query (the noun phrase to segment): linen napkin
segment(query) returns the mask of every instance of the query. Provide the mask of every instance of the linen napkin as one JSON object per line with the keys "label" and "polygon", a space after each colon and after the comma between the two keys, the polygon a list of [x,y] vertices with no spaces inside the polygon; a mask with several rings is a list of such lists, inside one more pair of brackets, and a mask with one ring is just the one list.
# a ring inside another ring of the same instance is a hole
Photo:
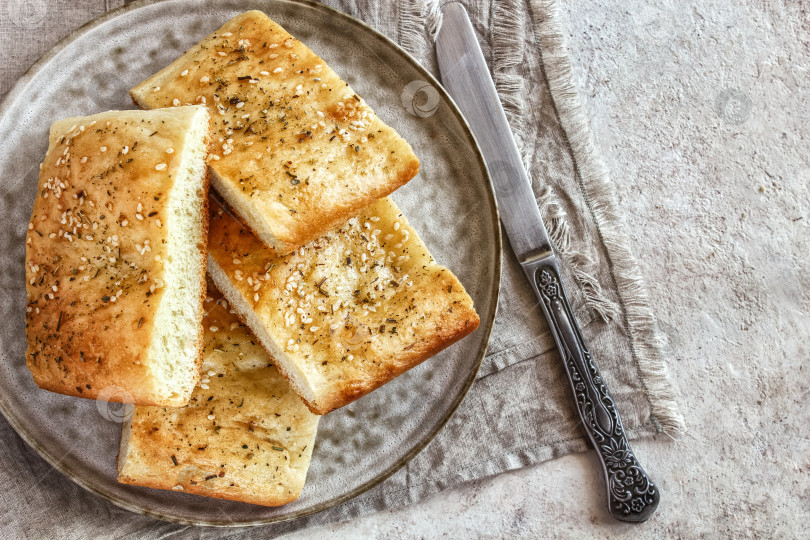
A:
{"label": "linen napkin", "polygon": [[[626,237],[612,184],[583,116],[572,84],[569,61],[553,0],[468,0],[464,2],[475,26],[529,175],[537,201],[561,262],[562,276],[587,342],[619,407],[630,439],[680,432],[685,428],[669,382],[655,319]],[[448,487],[588,449],[558,353],[536,300],[506,241],[499,309],[488,352],[475,385],[451,421],[423,451],[388,480],[344,504],[306,518],[256,529],[194,530],[194,536],[240,537],[273,535],[415,502]],[[0,528],[20,527],[35,535],[58,536],[62,524],[72,523],[71,535],[102,537],[134,533],[142,537],[158,537],[187,528],[126,512],[76,486],[51,468],[16,436],[5,420],[0,420],[0,449],[7,457],[0,465]],[[120,4],[115,1],[87,0],[71,3],[45,3],[46,10],[21,0],[11,0],[5,14],[0,13],[0,96],[5,94],[24,68],[70,29],[65,24],[74,26]],[[433,39],[441,24],[440,1],[424,0],[381,6],[371,0],[331,0],[327,3],[364,21],[394,40],[437,76]],[[24,49],[11,46],[23,42]]]}

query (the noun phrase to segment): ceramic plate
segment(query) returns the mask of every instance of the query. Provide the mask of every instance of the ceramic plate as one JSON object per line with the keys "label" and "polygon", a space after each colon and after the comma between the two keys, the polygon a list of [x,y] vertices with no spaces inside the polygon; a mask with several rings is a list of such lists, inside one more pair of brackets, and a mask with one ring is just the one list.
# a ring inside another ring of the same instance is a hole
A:
{"label": "ceramic plate", "polygon": [[[436,81],[399,47],[364,24],[317,3],[282,1],[208,1],[177,0],[156,3],[140,2],[118,9],[80,28],[34,65],[9,94],[0,108],[0,211],[7,225],[0,230],[0,314],[5,324],[0,331],[0,408],[19,434],[52,465],[80,485],[122,507],[159,518],[186,523],[214,525],[247,525],[291,519],[322,510],[355,496],[385,479],[420,451],[446,423],[472,384],[485,351],[495,313],[500,273],[500,237],[496,207],[484,164],[470,131],[455,106]],[[375,392],[322,419],[306,486],[298,501],[277,509],[118,484],[115,465],[122,412],[115,405],[52,394],[36,387],[24,363],[25,335],[24,240],[38,177],[38,166],[46,151],[50,123],[64,117],[133,107],[127,90],[166,65],[234,15],[250,9],[261,9],[326,60],[381,116],[410,142],[421,161],[421,173],[393,196],[438,261],[456,272],[472,297],[482,322],[475,333]]]}

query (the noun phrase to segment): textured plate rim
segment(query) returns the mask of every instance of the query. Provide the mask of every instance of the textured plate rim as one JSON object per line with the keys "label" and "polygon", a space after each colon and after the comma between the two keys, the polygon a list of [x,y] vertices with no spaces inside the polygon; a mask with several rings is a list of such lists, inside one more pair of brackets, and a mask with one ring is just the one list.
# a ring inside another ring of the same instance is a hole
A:
{"label": "textured plate rim", "polygon": [[[444,427],[457,410],[474,382],[488,347],[498,306],[501,271],[502,236],[498,210],[491,179],[479,146],[466,120],[455,103],[438,80],[399,45],[364,22],[341,11],[313,0],[265,0],[274,3],[295,4],[324,12],[352,24],[393,50],[435,87],[461,125],[468,142],[474,151],[484,178],[488,205],[494,225],[494,255],[495,262],[490,293],[494,306],[489,317],[477,330],[484,333],[483,343],[478,352],[475,364],[447,413],[436,425],[434,430],[419,443],[380,474],[349,492],[309,508],[286,515],[252,521],[208,520],[194,520],[174,515],[167,515],[127,501],[94,485],[72,469],[60,459],[52,455],[39,443],[37,437],[25,427],[24,418],[18,417],[0,393],[0,411],[18,435],[48,463],[66,477],[84,489],[126,510],[165,521],[186,525],[216,527],[250,527],[290,521],[320,512],[348,501],[386,480],[422,451]],[[171,0],[138,0],[110,11],[84,24],[62,39],[27,69],[0,103],[0,117],[4,116],[18,96],[45,64],[69,45],[81,38],[90,30],[122,15],[141,8]]]}

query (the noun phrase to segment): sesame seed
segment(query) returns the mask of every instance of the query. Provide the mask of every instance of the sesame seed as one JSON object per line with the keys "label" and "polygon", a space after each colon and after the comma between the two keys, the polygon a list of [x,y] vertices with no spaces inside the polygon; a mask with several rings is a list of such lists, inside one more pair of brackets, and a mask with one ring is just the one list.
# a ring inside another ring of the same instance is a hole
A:
{"label": "sesame seed", "polygon": [[210,79],[209,78],[208,76],[202,76],[199,81],[201,83],[208,83]]}
{"label": "sesame seed", "polygon": [[85,163],[86,163],[88,158],[86,157],[88,156],[85,156],[81,158],[80,163],[84,164]]}
{"label": "sesame seed", "polygon": [[[153,88],[153,92],[157,92],[162,88],[159,86],[157,86]],[[108,124],[109,126],[109,123]]]}
{"label": "sesame seed", "polygon": [[103,153],[106,152],[107,148],[106,146],[101,146],[99,150]]}
{"label": "sesame seed", "polygon": [[122,227],[126,227],[128,224],[128,220],[124,219],[123,221],[122,219],[121,225]]}
{"label": "sesame seed", "polygon": [[205,390],[209,389],[209,386],[206,384],[200,384],[201,388]]}
{"label": "sesame seed", "polygon": [[210,414],[207,416],[208,420],[214,420],[215,418],[215,416]]}
{"label": "sesame seed", "polygon": [[218,51],[218,55],[222,57],[225,57],[227,54],[224,52],[220,51],[219,53]]}
{"label": "sesame seed", "polygon": [[218,327],[216,326],[210,326],[209,329],[212,332],[216,332],[218,331]]}
{"label": "sesame seed", "polygon": [[188,74],[189,70],[187,69],[184,70],[179,74],[184,77],[185,76]]}
{"label": "sesame seed", "polygon": [[400,226],[400,224],[399,222],[395,222],[394,226],[394,230],[399,230]]}
{"label": "sesame seed", "polygon": [[320,328],[316,326],[312,326],[311,328],[310,326],[310,332],[312,332],[313,333],[318,331],[319,329]]}
{"label": "sesame seed", "polygon": [[222,34],[223,37],[229,37],[233,35],[232,32],[227,32]]}
{"label": "sesame seed", "polygon": [[165,163],[160,163],[155,166],[155,169],[159,171],[164,170],[167,166],[167,164]]}
{"label": "sesame seed", "polygon": [[273,71],[273,73],[280,73],[282,70],[282,68],[280,67],[276,67]]}
{"label": "sesame seed", "polygon": [[170,147],[165,150],[166,153],[171,154],[175,151],[174,150],[172,147]]}
{"label": "sesame seed", "polygon": [[144,219],[142,215],[143,214],[138,213],[137,212],[136,217],[138,220],[142,220]]}
{"label": "sesame seed", "polygon": [[236,106],[237,109],[241,109],[244,105],[245,103],[241,101],[237,103]]}
{"label": "sesame seed", "polygon": [[265,76],[271,75],[270,74],[270,73],[266,71],[262,71],[261,70],[260,75]]}

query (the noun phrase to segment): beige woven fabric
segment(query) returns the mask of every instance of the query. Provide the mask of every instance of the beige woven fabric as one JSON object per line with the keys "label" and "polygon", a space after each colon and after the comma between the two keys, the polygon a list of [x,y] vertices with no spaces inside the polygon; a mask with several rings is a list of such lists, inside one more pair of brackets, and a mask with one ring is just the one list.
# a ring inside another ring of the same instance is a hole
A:
{"label": "beige woven fabric", "polygon": [[[632,253],[627,249],[620,211],[616,206],[613,187],[579,109],[562,36],[555,18],[556,6],[550,0],[467,0],[467,6],[479,36],[530,176],[538,203],[561,260],[564,280],[587,340],[620,409],[630,438],[648,437],[663,431],[682,432],[683,424],[667,379],[653,312],[648,304]],[[193,530],[128,513],[86,492],[46,465],[0,418],[0,450],[6,457],[0,465],[0,531],[24,530],[35,536],[108,537],[129,534],[153,538],[180,531],[198,536],[267,536],[312,525],[348,519],[365,513],[415,502],[447,487],[587,449],[564,374],[541,311],[508,246],[503,257],[503,278],[499,311],[489,350],[476,383],[456,415],[420,455],[381,485],[340,506],[302,520],[255,529]],[[72,30],[121,2],[97,0],[39,3],[9,0],[0,9],[0,95],[4,95],[32,62]],[[350,1],[333,0],[328,3],[361,19],[398,42],[437,75],[432,39],[441,22],[438,2],[422,0],[383,7],[370,0]]]}

